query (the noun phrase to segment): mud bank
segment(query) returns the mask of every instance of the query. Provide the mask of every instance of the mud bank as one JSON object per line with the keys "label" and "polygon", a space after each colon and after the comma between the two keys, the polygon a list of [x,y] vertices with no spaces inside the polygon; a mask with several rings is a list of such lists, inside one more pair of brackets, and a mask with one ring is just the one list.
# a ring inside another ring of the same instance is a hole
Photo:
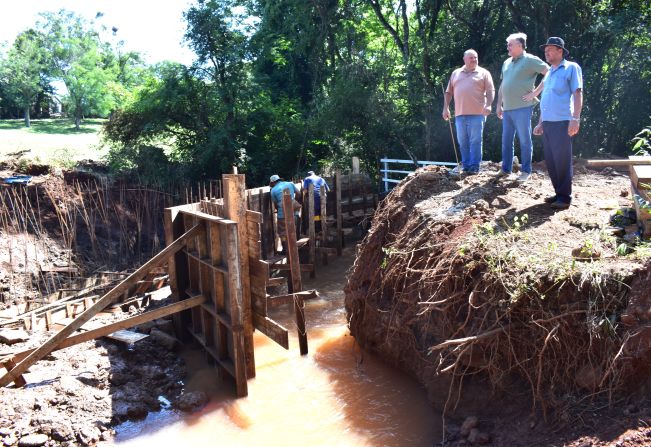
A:
{"label": "mud bank", "polygon": [[[574,200],[571,209],[556,212],[542,199],[553,194],[549,180],[540,170],[525,184],[495,179],[489,172],[460,179],[448,176],[446,169],[434,167],[415,173],[398,185],[379,206],[370,231],[362,244],[346,289],[346,306],[351,332],[363,348],[376,353],[416,377],[425,386],[434,405],[453,417],[471,413],[495,420],[525,422],[522,413],[546,420],[573,419],[577,408],[609,407],[636,399],[636,409],[648,416],[648,375],[651,365],[651,268],[648,245],[629,246],[627,255],[612,224],[617,223],[616,210],[631,206],[628,178],[608,170],[597,174],[577,166],[574,184]],[[530,445],[517,435],[513,436],[494,435],[495,445]]]}

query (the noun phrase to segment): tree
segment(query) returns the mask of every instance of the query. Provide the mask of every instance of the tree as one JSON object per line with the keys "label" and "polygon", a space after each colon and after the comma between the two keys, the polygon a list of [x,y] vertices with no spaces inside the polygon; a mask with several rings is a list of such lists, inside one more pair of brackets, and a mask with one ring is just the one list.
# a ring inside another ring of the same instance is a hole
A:
{"label": "tree", "polygon": [[106,117],[115,104],[115,99],[112,93],[117,74],[115,65],[110,64],[111,56],[108,46],[102,44],[97,33],[91,29],[82,18],[72,13],[62,10],[57,13],[46,13],[42,14],[45,21],[40,24],[42,33],[48,36],[46,47],[50,54],[53,72],[53,76],[63,81],[68,91],[65,100],[68,112],[74,116],[76,129],[79,129],[82,117],[92,113]]}
{"label": "tree", "polygon": [[[538,46],[551,35],[564,37],[570,48],[571,59],[582,64],[585,84],[582,131],[574,146],[578,156],[589,156],[598,151],[619,153],[651,114],[651,70],[647,67],[651,48],[651,4],[647,1],[578,0],[529,2],[504,0],[200,0],[184,14],[188,23],[186,40],[199,56],[192,67],[175,68],[140,90],[133,101],[117,115],[109,133],[120,143],[143,147],[146,142],[164,141],[170,161],[184,163],[196,177],[217,175],[236,163],[255,185],[273,172],[288,176],[300,173],[306,165],[341,166],[353,155],[362,157],[368,167],[376,166],[379,155],[450,161],[454,158],[449,125],[438,116],[442,101],[442,87],[453,70],[461,65],[464,49],[473,48],[479,52],[481,65],[489,70],[499,87],[501,64],[507,56],[504,39],[513,32],[524,31],[528,36],[529,52],[542,56]],[[484,158],[496,160],[500,157],[501,123],[494,115],[488,117],[484,133]]]}
{"label": "tree", "polygon": [[21,33],[16,39],[6,58],[0,66],[0,78],[5,86],[4,90],[11,100],[24,111],[25,127],[30,127],[30,111],[38,95],[43,89],[47,79],[47,67],[46,54],[43,47],[44,37],[36,31],[30,29]]}

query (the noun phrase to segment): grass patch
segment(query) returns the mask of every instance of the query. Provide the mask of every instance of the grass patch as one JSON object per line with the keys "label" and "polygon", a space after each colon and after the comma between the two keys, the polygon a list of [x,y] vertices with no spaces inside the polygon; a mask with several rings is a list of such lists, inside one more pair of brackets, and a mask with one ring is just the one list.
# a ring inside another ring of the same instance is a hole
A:
{"label": "grass patch", "polygon": [[15,159],[27,160],[55,165],[69,165],[75,161],[87,159],[99,160],[108,152],[101,144],[99,134],[105,119],[89,119],[82,122],[80,129],[75,129],[74,121],[69,119],[53,119],[31,120],[31,128],[25,128],[23,119],[15,120],[0,120],[0,160]]}

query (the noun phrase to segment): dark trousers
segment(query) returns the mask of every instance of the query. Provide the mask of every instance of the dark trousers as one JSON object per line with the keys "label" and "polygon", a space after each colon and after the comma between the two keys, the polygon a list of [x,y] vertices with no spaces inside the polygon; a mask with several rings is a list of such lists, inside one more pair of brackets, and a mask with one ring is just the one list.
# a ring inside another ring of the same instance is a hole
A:
{"label": "dark trousers", "polygon": [[556,194],[557,200],[566,203],[570,203],[572,198],[572,178],[573,174],[572,161],[572,140],[568,133],[568,129],[569,121],[543,121],[543,139],[544,155],[548,173]]}

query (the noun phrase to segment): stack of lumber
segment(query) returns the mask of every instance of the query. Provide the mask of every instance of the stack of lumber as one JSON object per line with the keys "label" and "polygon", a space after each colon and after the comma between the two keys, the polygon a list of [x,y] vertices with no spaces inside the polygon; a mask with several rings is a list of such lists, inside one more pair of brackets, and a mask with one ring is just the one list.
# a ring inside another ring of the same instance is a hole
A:
{"label": "stack of lumber", "polygon": [[594,168],[605,167],[624,167],[628,166],[631,183],[631,191],[637,216],[638,224],[642,237],[647,238],[651,237],[651,156],[630,156],[626,159],[588,160],[587,165]]}
{"label": "stack of lumber", "polygon": [[[631,190],[641,232],[644,238],[651,237],[651,164],[632,164],[628,167],[631,180]],[[638,157],[630,157],[635,161],[639,161],[634,159]],[[651,157],[640,157],[647,159]]]}

